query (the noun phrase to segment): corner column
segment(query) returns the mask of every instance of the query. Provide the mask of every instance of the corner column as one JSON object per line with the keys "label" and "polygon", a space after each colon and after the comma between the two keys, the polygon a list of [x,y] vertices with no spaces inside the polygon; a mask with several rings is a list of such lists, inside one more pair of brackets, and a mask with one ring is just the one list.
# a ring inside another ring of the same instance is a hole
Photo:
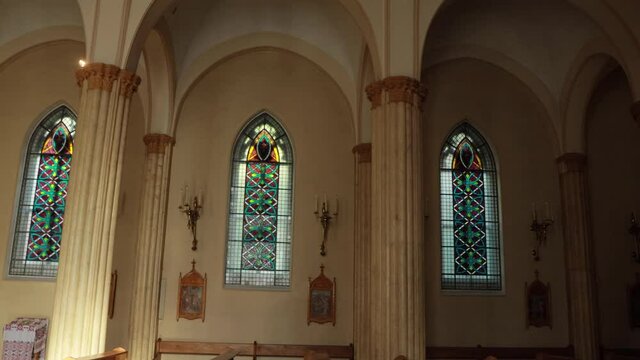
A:
{"label": "corner column", "polygon": [[170,164],[172,147],[175,142],[171,136],[163,134],[148,134],[143,138],[146,146],[145,169],[143,191],[141,202],[141,213],[136,250],[132,298],[130,316],[129,343],[129,355],[132,360],[149,360],[154,358],[155,342],[157,338],[160,283],[162,258],[164,245]]}
{"label": "corner column", "polygon": [[354,307],[354,332],[355,354],[357,359],[371,359],[370,346],[371,329],[370,306],[371,297],[370,282],[371,258],[371,143],[363,143],[352,148],[355,156],[355,235],[354,264],[355,280]]}
{"label": "corner column", "polygon": [[107,312],[113,246],[120,189],[120,180],[130,100],[141,79],[134,74],[113,65],[93,63],[79,70],[76,75],[81,91],[81,101],[75,140],[74,167],[70,181],[60,262],[58,271],[47,356],[50,360],[60,360],[69,356],[78,357],[103,352],[106,338]]}
{"label": "corner column", "polygon": [[371,310],[371,359],[393,359],[400,355],[406,356],[408,360],[423,360],[425,356],[425,301],[423,197],[421,105],[426,92],[416,79],[397,75],[372,84],[367,87],[367,93],[372,103],[372,129],[371,200]]}
{"label": "corner column", "polygon": [[567,153],[556,159],[559,167],[565,247],[565,257],[569,308],[570,332],[575,351],[575,358],[582,360],[594,360],[599,358],[599,334],[594,262],[587,176],[587,163],[585,154],[575,153]]}

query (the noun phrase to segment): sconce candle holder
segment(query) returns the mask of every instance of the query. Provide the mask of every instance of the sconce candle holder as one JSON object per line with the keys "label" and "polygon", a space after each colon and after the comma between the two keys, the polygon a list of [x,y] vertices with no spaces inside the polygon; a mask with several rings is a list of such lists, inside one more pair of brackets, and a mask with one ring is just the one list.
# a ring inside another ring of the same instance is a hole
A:
{"label": "sconce candle holder", "polygon": [[633,238],[635,246],[635,251],[632,252],[632,257],[635,262],[640,263],[640,224],[636,218],[634,213],[631,214],[629,232]]}
{"label": "sconce candle holder", "polygon": [[200,217],[200,210],[203,208],[199,202],[198,196],[195,196],[191,203],[183,199],[183,204],[178,207],[180,212],[184,213],[187,217],[187,227],[192,233],[193,238],[191,250],[196,251],[197,249],[197,222]]}
{"label": "sconce candle holder", "polygon": [[316,217],[320,222],[322,229],[322,236],[323,238],[321,246],[321,256],[326,256],[326,249],[325,245],[326,243],[328,230],[330,226],[332,220],[337,217],[338,213],[338,200],[336,197],[335,209],[333,213],[330,212],[329,205],[326,195],[325,195],[319,212],[318,207],[318,199],[316,195],[315,202],[316,205],[314,213]]}
{"label": "sconce candle holder", "polygon": [[553,218],[550,216],[549,205],[548,203],[545,203],[545,219],[539,221],[537,216],[537,212],[534,203],[532,210],[532,222],[530,226],[530,231],[534,232],[536,237],[536,241],[532,254],[534,261],[540,261],[540,246],[546,244],[549,228],[554,222]]}

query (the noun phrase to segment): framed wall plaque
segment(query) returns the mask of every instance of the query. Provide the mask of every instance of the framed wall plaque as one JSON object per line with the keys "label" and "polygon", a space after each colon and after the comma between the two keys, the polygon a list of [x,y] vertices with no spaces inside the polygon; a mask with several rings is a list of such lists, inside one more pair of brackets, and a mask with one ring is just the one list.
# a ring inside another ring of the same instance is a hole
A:
{"label": "framed wall plaque", "polygon": [[307,321],[308,325],[312,322],[323,324],[326,323],[332,323],[335,327],[336,319],[336,296],[335,279],[331,280],[324,275],[324,265],[321,265],[321,272],[319,276],[312,280],[309,278],[310,283],[309,286],[308,313]]}
{"label": "framed wall plaque", "polygon": [[189,320],[200,319],[204,322],[205,318],[206,298],[206,286],[207,280],[205,272],[204,278],[198,271],[195,270],[195,259],[192,263],[192,270],[184,276],[180,272],[179,279],[177,311],[177,322],[181,317]]}
{"label": "framed wall plaque", "polygon": [[542,327],[547,326],[550,328],[552,327],[551,314],[551,297],[549,283],[545,284],[539,280],[539,274],[537,270],[535,272],[535,280],[530,284],[525,283],[525,293],[527,316],[527,326]]}

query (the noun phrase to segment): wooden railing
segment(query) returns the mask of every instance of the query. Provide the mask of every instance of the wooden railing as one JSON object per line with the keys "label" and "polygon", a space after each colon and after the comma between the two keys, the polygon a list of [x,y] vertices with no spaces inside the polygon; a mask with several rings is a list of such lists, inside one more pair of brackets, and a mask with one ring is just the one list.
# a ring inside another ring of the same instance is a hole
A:
{"label": "wooden railing", "polygon": [[159,339],[156,344],[156,360],[160,360],[163,354],[200,355],[219,355],[231,350],[237,351],[237,356],[250,356],[255,360],[259,357],[263,357],[267,356],[274,357],[297,358],[303,358],[313,353],[320,354],[326,354],[332,359],[354,359],[353,345],[344,346],[328,345],[300,345],[278,344],[240,343],[195,342],[187,341],[166,341]]}
{"label": "wooden railing", "polygon": [[479,346],[475,347],[427,347],[426,352],[427,359],[469,359],[482,360],[490,356],[500,359],[535,359],[538,354],[542,353],[554,356],[560,356],[570,358],[574,356],[574,352],[572,347],[551,348],[533,347],[486,347]]}
{"label": "wooden railing", "polygon": [[119,347],[109,351],[99,354],[77,358],[69,357],[64,360],[127,360],[127,351],[124,349]]}

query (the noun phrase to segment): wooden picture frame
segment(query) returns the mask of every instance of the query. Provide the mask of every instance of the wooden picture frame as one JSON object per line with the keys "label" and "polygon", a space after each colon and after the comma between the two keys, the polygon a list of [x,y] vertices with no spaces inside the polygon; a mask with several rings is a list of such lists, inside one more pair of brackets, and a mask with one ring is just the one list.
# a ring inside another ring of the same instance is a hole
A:
{"label": "wooden picture frame", "polygon": [[110,286],[109,294],[108,307],[108,318],[113,320],[115,305],[115,300],[117,285],[118,272],[116,270],[111,273]]}
{"label": "wooden picture frame", "polygon": [[205,320],[206,298],[206,288],[207,278],[205,273],[204,277],[197,271],[195,269],[195,259],[192,263],[192,270],[183,276],[181,272],[179,278],[177,312],[176,322],[181,318],[190,320],[199,319]]}
{"label": "wooden picture frame", "polygon": [[636,328],[640,328],[640,274],[636,273],[636,282],[633,284],[627,287],[628,298],[629,316],[630,325],[632,329]]}
{"label": "wooden picture frame", "polygon": [[308,326],[312,322],[321,324],[328,323],[332,323],[334,327],[336,323],[336,283],[335,279],[331,280],[324,275],[324,265],[321,265],[321,272],[319,276],[312,280],[309,277],[309,290],[307,322]]}
{"label": "wooden picture frame", "polygon": [[525,283],[526,321],[527,326],[542,327],[547,326],[552,329],[551,304],[551,295],[549,283],[545,284],[539,280],[539,275],[538,271],[535,271],[535,280],[530,284]]}

